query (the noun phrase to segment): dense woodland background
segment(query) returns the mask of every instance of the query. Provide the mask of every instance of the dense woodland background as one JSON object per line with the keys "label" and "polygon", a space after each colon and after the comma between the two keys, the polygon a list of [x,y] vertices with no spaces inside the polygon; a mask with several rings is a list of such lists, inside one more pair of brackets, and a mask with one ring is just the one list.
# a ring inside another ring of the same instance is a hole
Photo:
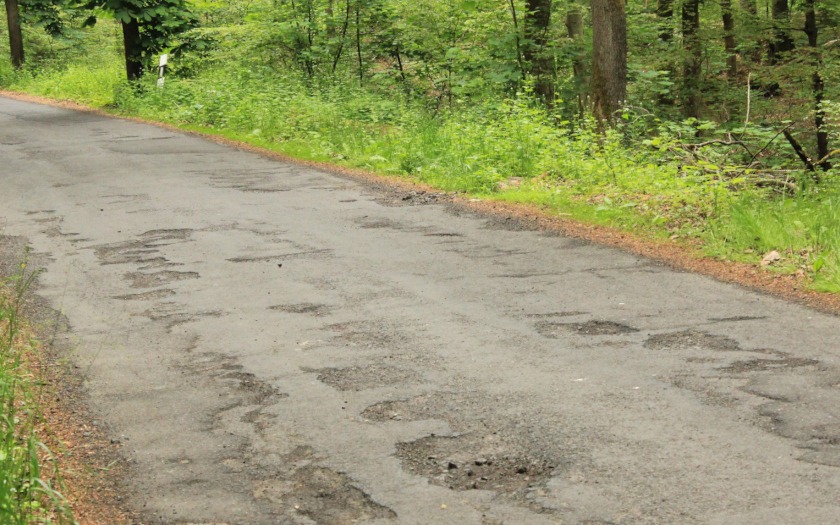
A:
{"label": "dense woodland background", "polygon": [[[756,262],[777,250],[768,266],[807,277],[817,288],[840,291],[840,185],[835,181],[840,143],[840,0],[597,0],[588,2],[531,0],[6,0],[10,60],[0,65],[0,85],[56,97],[72,98],[124,112],[219,132],[299,156],[411,177],[446,189],[534,203],[587,220],[698,243],[711,255]],[[156,88],[158,53],[171,53],[166,85]],[[20,36],[15,30],[16,1],[20,1]]]}

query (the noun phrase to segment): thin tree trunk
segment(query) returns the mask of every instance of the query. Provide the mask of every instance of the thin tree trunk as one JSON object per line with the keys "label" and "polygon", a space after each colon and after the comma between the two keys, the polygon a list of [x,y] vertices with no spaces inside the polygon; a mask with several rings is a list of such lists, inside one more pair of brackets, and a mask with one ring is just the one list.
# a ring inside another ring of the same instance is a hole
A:
{"label": "thin tree trunk", "polygon": [[551,58],[547,53],[548,34],[551,18],[551,0],[526,0],[526,11],[524,23],[524,34],[527,41],[524,52],[525,61],[529,64],[529,72],[535,79],[534,91],[543,101],[549,107],[553,106],[554,98],[553,66]]}
{"label": "thin tree trunk", "polygon": [[732,9],[732,0],[721,0],[720,3],[722,14],[722,20],[724,32],[724,45],[726,54],[727,70],[727,77],[730,83],[737,83],[738,66],[735,31],[735,24]]}
{"label": "thin tree trunk", "polygon": [[[294,0],[292,0],[291,5],[294,18],[295,34],[294,40],[295,46],[295,58],[299,63],[303,63],[305,71],[310,78],[314,76],[314,69],[309,51],[311,50],[311,42],[310,42],[302,36],[302,31],[298,17],[297,7]],[[301,56],[305,50],[306,51],[305,56]],[[307,49],[307,41],[309,44],[309,49]]]}
{"label": "thin tree trunk", "polygon": [[794,43],[788,31],[790,23],[790,16],[788,0],[772,0],[772,14],[774,29],[774,40],[770,44],[768,51],[768,59],[771,64],[776,64],[784,54],[788,53],[794,49]]}
{"label": "thin tree trunk", "polygon": [[339,43],[339,46],[334,57],[332,67],[332,73],[334,74],[336,70],[337,66],[342,54],[345,42],[347,30],[348,29],[351,9],[351,0],[346,0],[346,6],[345,17],[342,28],[341,35],[341,39]]}
{"label": "thin tree trunk", "polygon": [[17,69],[22,67],[25,59],[21,26],[20,25],[20,16],[18,0],[5,0],[5,5],[6,9],[9,34],[11,60],[14,67]]}
{"label": "thin tree trunk", "polygon": [[585,66],[581,56],[581,42],[583,35],[584,24],[583,15],[580,10],[574,10],[567,12],[565,24],[567,31],[567,36],[571,39],[574,46],[574,55],[572,61],[573,74],[577,85],[577,96],[580,116],[583,116],[585,107],[584,102],[585,95],[583,91],[587,83],[585,77]]}
{"label": "thin tree trunk", "polygon": [[126,73],[128,81],[134,81],[139,79],[143,73],[143,67],[140,46],[140,39],[139,24],[136,19],[132,19],[128,22],[121,22],[122,26],[124,46],[124,52]]}
{"label": "thin tree trunk", "polygon": [[702,71],[701,67],[702,57],[702,49],[699,34],[699,6],[700,0],[684,0],[682,8],[682,22],[683,44],[686,54],[683,66],[683,110],[687,117],[699,118],[702,104],[701,79]]}
{"label": "thin tree trunk", "polygon": [[361,19],[360,10],[360,4],[361,0],[357,0],[355,10],[356,34],[356,45],[358,61],[359,77],[360,86],[363,86],[364,73],[361,44],[361,34],[360,23]]}
{"label": "thin tree trunk", "polygon": [[524,78],[526,75],[526,70],[524,65],[523,56],[521,48],[521,41],[519,31],[519,26],[517,13],[514,0],[509,0],[509,6],[511,11],[514,28],[516,54],[521,76]]}
{"label": "thin tree trunk", "polygon": [[401,80],[406,84],[407,80],[403,64],[402,59],[399,43],[396,43],[393,50],[393,55],[397,62],[398,70],[399,71]]}
{"label": "thin tree trunk", "polygon": [[828,133],[824,127],[825,115],[822,105],[824,94],[824,83],[820,73],[821,57],[818,45],[818,28],[816,20],[815,0],[806,0],[805,5],[806,10],[804,30],[813,54],[814,70],[812,74],[812,86],[815,102],[815,125],[817,137],[817,159],[823,159],[819,166],[824,170],[832,169],[827,157],[830,151]]}
{"label": "thin tree trunk", "polygon": [[592,77],[593,109],[594,115],[599,122],[602,130],[606,124],[613,122],[616,113],[622,106],[626,98],[627,76],[627,37],[625,0],[591,0],[593,35],[593,54]]}

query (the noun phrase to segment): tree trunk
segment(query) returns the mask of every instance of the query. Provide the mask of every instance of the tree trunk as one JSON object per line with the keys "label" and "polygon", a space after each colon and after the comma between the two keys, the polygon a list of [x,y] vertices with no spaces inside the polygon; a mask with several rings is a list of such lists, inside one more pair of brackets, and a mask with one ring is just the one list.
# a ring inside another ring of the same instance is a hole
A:
{"label": "tree trunk", "polygon": [[[674,0],[657,0],[657,8],[656,13],[659,20],[659,27],[658,38],[664,44],[666,48],[670,50],[674,34],[673,19],[674,10],[673,6]],[[666,92],[657,94],[657,100],[659,105],[670,106],[674,105],[674,98],[669,88]],[[668,79],[673,79],[674,75],[674,65],[673,61],[669,56],[661,68],[666,72]]]}
{"label": "tree trunk", "polygon": [[565,23],[567,31],[567,35],[573,43],[574,51],[572,62],[573,73],[578,93],[577,96],[580,116],[583,116],[585,105],[584,103],[585,97],[584,89],[587,84],[585,76],[585,66],[582,57],[582,45],[581,41],[583,36],[584,24],[583,14],[578,10],[572,10],[567,13]]}
{"label": "tree trunk", "polygon": [[332,73],[334,74],[343,51],[351,12],[351,0],[346,0],[345,18],[342,26],[341,35],[338,48],[334,56],[332,67]]}
{"label": "tree trunk", "polygon": [[529,71],[535,80],[534,88],[535,94],[541,98],[545,104],[552,107],[554,100],[553,64],[546,52],[547,44],[547,34],[550,24],[551,0],[526,0],[526,12],[524,22],[524,35],[527,42],[524,51],[524,59],[529,65]]}
{"label": "tree trunk", "polygon": [[825,115],[822,106],[824,94],[824,83],[820,72],[821,62],[821,56],[818,44],[818,28],[816,20],[815,0],[806,0],[805,5],[806,10],[804,30],[808,38],[809,45],[813,54],[812,88],[815,101],[815,125],[817,137],[817,158],[823,161],[818,165],[824,170],[831,170],[831,165],[827,158],[830,150],[828,133],[824,128]]}
{"label": "tree trunk", "polygon": [[737,83],[738,68],[735,31],[735,24],[732,12],[732,4],[731,0],[721,0],[720,3],[722,14],[722,20],[724,32],[724,45],[726,54],[727,70],[727,77],[730,83]]}
{"label": "tree trunk", "polygon": [[357,0],[355,7],[356,42],[356,46],[358,62],[358,73],[360,86],[363,86],[364,76],[364,72],[361,43],[361,29],[360,25],[361,21],[361,8],[360,4],[361,0]]}
{"label": "tree trunk", "polygon": [[122,22],[126,74],[129,81],[137,80],[142,76],[143,68],[140,45],[139,22],[135,19],[131,19],[128,23]]}
{"label": "tree trunk", "polygon": [[13,66],[17,69],[22,67],[24,63],[24,51],[22,33],[20,23],[19,5],[17,0],[5,0],[5,3],[9,33],[10,49],[11,59]]}
{"label": "tree trunk", "polygon": [[673,35],[672,19],[673,15],[673,0],[658,0],[656,13],[660,23],[658,38],[664,42],[671,42]]}
{"label": "tree trunk", "polygon": [[592,77],[593,110],[595,118],[599,121],[602,131],[604,125],[613,122],[616,113],[622,106],[626,98],[627,76],[627,40],[625,0],[591,0],[593,35],[593,54]]}
{"label": "tree trunk", "polygon": [[699,36],[699,6],[700,0],[684,0],[682,8],[682,22],[683,44],[685,51],[685,60],[683,66],[683,110],[687,117],[699,118],[702,104],[701,79],[702,48]]}
{"label": "tree trunk", "polygon": [[776,64],[784,54],[788,53],[794,49],[794,43],[788,32],[790,21],[790,16],[788,0],[772,0],[772,14],[774,30],[774,40],[770,44],[768,52],[768,59],[771,64]]}

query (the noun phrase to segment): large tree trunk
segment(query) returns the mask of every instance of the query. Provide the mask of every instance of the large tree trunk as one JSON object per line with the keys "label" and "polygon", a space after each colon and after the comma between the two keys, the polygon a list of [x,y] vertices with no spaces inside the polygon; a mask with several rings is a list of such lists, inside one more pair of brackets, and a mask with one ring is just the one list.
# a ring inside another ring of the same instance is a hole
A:
{"label": "large tree trunk", "polygon": [[594,115],[602,126],[613,121],[616,113],[622,106],[626,98],[627,76],[627,40],[625,0],[591,0],[593,35],[593,56],[592,79],[593,109]]}
{"label": "large tree trunk", "polygon": [[720,3],[722,15],[722,20],[724,32],[724,45],[726,54],[727,68],[727,77],[730,83],[737,83],[738,68],[734,18],[732,11],[732,0],[721,0]]}
{"label": "large tree trunk", "polygon": [[805,26],[804,30],[813,54],[814,70],[812,74],[812,86],[815,102],[815,125],[817,136],[817,159],[826,159],[818,165],[824,170],[831,169],[831,164],[826,160],[830,150],[828,133],[824,127],[825,114],[822,108],[822,103],[824,95],[824,86],[822,77],[820,73],[821,61],[820,51],[818,45],[818,28],[816,20],[815,4],[817,0],[806,0],[805,5],[806,11]]}
{"label": "large tree trunk", "polygon": [[774,30],[774,40],[770,44],[768,52],[768,59],[771,64],[776,64],[783,55],[794,49],[794,43],[788,31],[790,23],[790,17],[788,0],[772,0],[772,14]]}
{"label": "large tree trunk", "polygon": [[702,50],[699,34],[699,6],[700,0],[684,0],[682,8],[682,22],[683,44],[685,51],[685,60],[683,66],[683,110],[687,117],[699,118],[701,112],[702,102],[701,80]]}
{"label": "large tree trunk", "polygon": [[5,3],[9,33],[10,48],[11,60],[14,67],[19,68],[23,66],[24,62],[24,53],[22,33],[20,24],[19,7],[17,0],[5,0]]}
{"label": "large tree trunk", "polygon": [[139,79],[143,73],[143,68],[140,45],[140,39],[139,24],[136,19],[131,19],[128,23],[122,22],[126,74],[129,81],[133,81]]}
{"label": "large tree trunk", "polygon": [[551,5],[551,0],[526,0],[526,12],[524,22],[524,35],[527,42],[523,54],[525,60],[529,65],[529,72],[534,78],[534,92],[549,106],[553,105],[554,99],[553,66],[552,62],[546,51],[548,39],[547,34],[550,25]]}

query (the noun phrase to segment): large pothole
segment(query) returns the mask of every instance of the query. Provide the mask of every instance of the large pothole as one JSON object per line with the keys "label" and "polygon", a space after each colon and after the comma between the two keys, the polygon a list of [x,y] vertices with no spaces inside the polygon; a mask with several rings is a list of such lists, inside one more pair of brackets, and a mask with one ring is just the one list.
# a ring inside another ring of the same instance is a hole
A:
{"label": "large pothole", "polygon": [[523,494],[530,488],[544,483],[561,465],[561,459],[541,455],[517,446],[495,433],[470,433],[453,437],[429,436],[410,442],[397,444],[396,455],[410,472],[426,477],[432,483],[459,491],[481,489],[506,494]]}

